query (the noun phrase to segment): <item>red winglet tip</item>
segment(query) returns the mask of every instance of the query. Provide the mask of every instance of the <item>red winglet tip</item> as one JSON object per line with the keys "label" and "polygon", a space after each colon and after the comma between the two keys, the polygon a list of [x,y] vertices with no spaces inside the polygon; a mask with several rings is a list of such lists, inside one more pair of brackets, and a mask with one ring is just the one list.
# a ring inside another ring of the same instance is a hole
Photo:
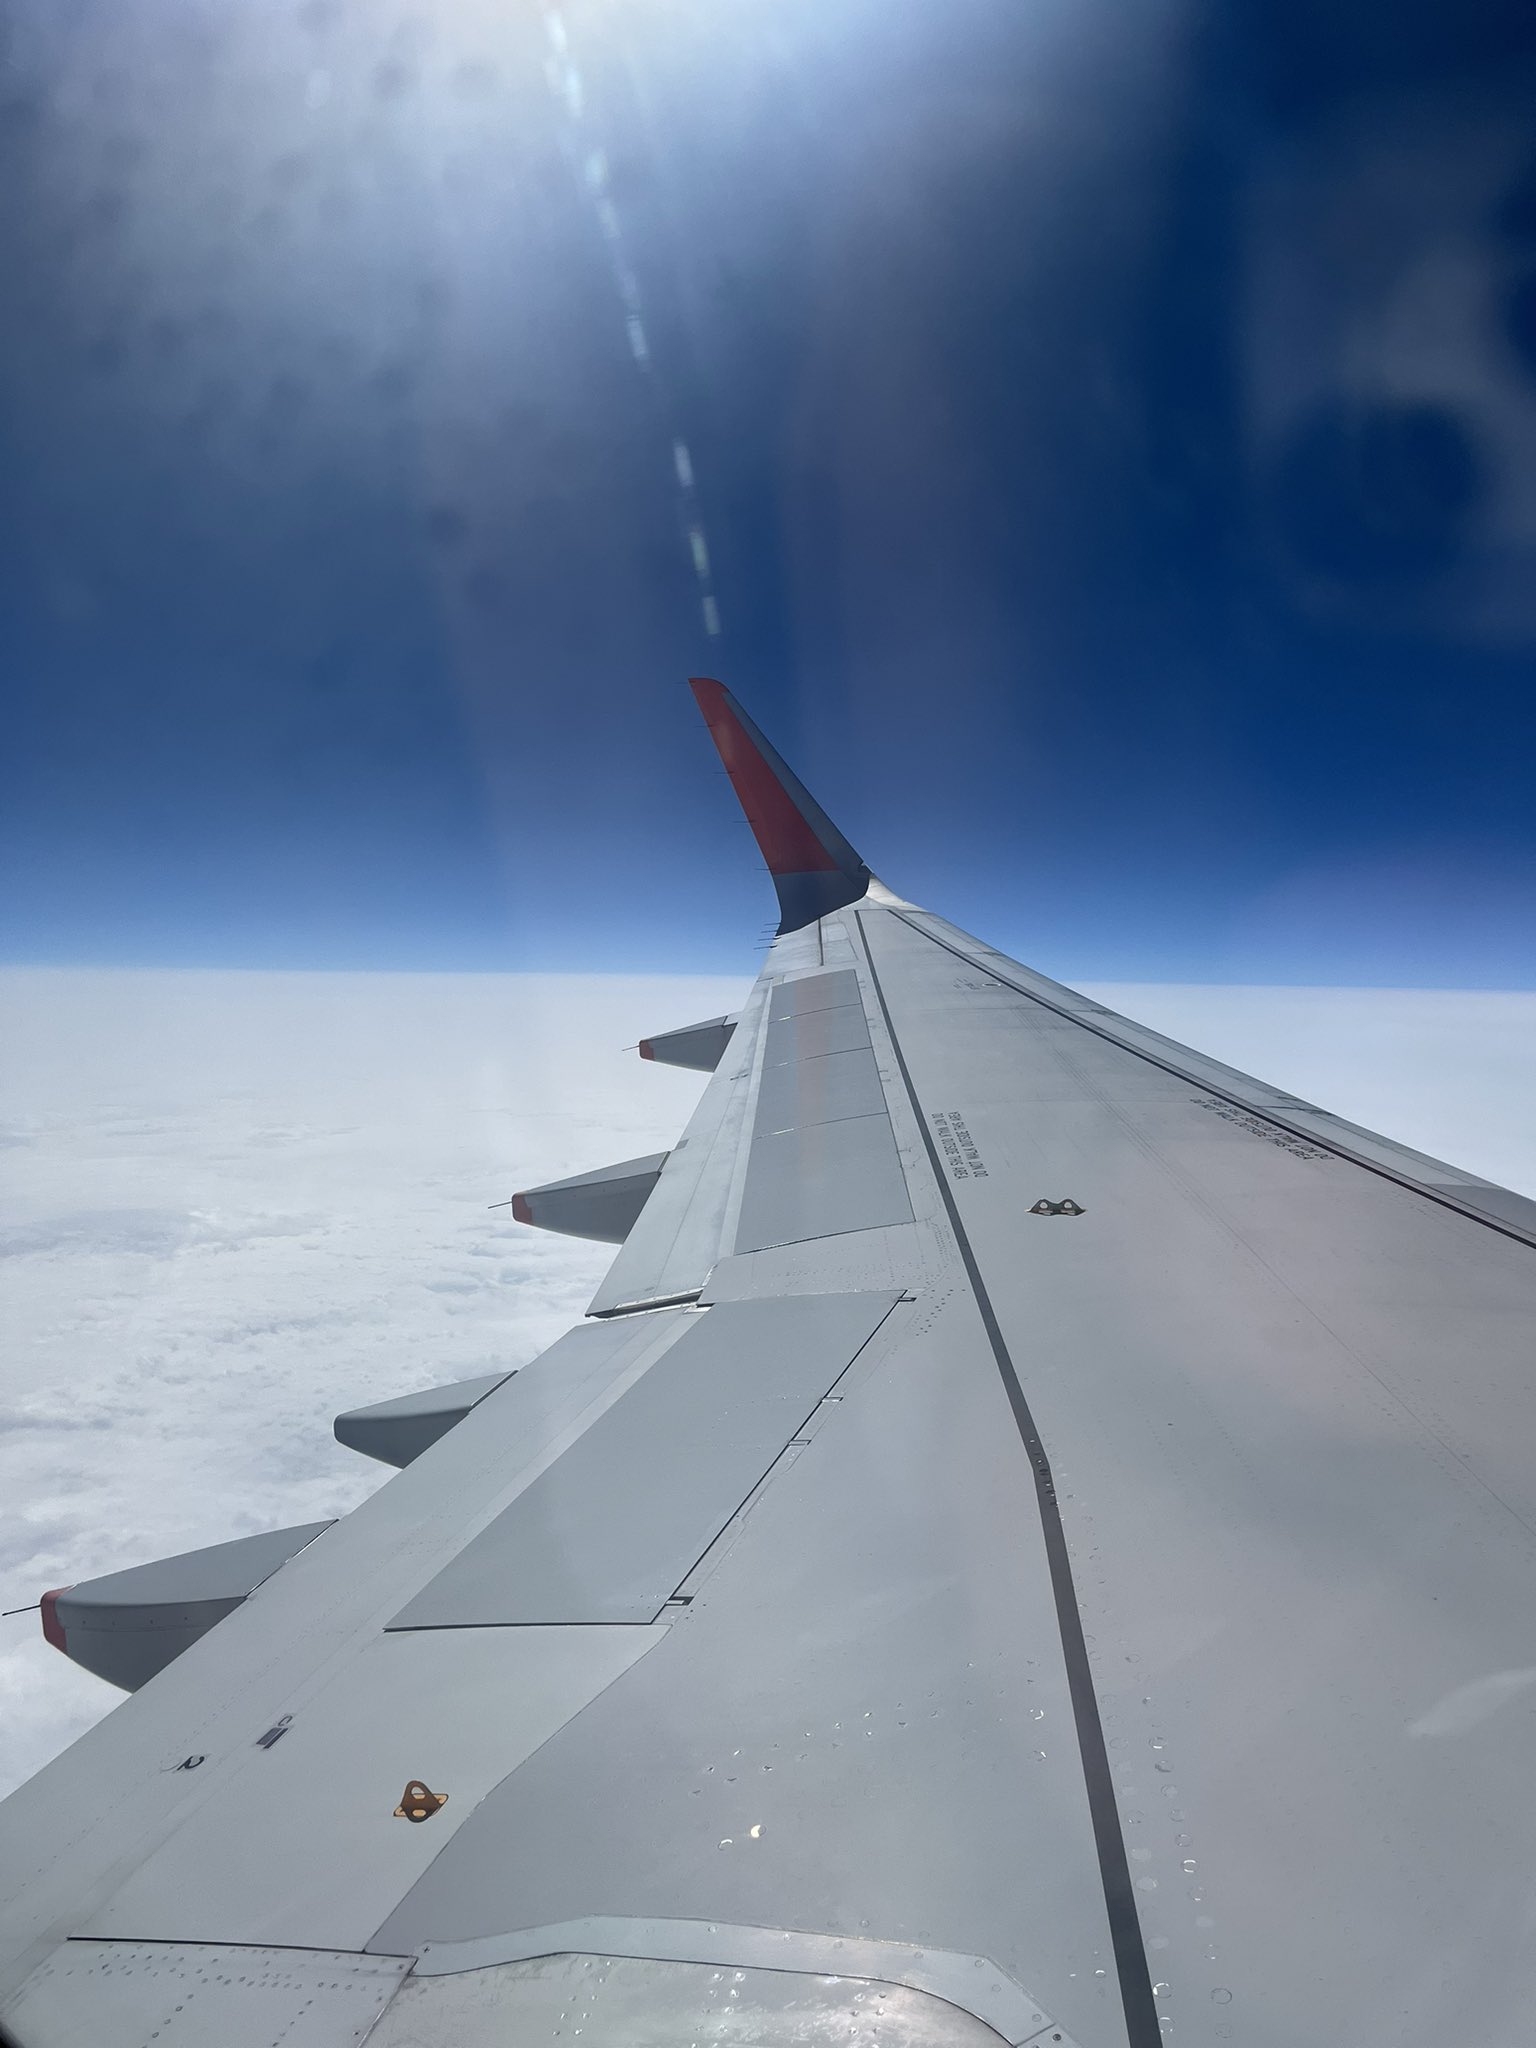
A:
{"label": "red winglet tip", "polygon": [[785,778],[789,773],[720,683],[711,678],[693,678],[691,685],[709,730],[772,876],[837,871],[838,861],[820,839]]}
{"label": "red winglet tip", "polygon": [[689,681],[689,686],[708,726],[713,730],[717,722],[729,716],[728,695],[724,685],[717,679],[708,677],[691,677]]}
{"label": "red winglet tip", "polygon": [[67,1586],[45,1592],[41,1597],[40,1606],[43,1636],[50,1645],[61,1652],[67,1654],[65,1632],[57,1617],[56,1604],[59,1597],[71,1589]]}
{"label": "red winglet tip", "polygon": [[515,1221],[525,1224],[532,1224],[532,1218],[526,1195],[522,1193],[516,1193],[512,1199],[512,1213]]}

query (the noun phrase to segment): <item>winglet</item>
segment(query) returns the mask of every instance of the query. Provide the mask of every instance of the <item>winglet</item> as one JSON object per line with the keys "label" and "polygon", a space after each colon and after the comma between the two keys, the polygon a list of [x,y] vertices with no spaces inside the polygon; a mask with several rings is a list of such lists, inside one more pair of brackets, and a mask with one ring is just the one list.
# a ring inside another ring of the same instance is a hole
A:
{"label": "winglet", "polygon": [[780,935],[793,931],[865,895],[871,880],[870,870],[723,685],[710,678],[694,678],[689,682],[773,879],[781,908]]}

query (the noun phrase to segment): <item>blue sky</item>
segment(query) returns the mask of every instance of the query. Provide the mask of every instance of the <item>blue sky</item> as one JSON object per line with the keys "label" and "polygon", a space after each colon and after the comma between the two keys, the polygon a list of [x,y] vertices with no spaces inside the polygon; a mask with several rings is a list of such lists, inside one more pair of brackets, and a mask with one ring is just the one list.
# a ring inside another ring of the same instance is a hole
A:
{"label": "blue sky", "polygon": [[682,679],[722,674],[884,878],[1050,971],[1069,977],[1532,986],[1536,890],[1536,160],[1529,128],[1536,16],[1493,0],[1405,0],[1390,21],[1364,0],[1184,4],[702,0],[345,7],[339,0],[17,0],[0,119],[9,208],[1,257],[0,686],[5,691],[0,958],[32,962],[732,971],[772,921],[772,899]]}

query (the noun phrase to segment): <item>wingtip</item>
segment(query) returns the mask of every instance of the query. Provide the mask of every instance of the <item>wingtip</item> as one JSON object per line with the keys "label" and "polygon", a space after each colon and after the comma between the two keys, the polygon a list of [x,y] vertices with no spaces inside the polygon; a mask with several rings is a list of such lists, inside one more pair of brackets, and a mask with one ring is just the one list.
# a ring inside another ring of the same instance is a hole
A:
{"label": "wingtip", "polygon": [[773,879],[781,907],[780,935],[795,930],[865,895],[871,871],[729,691],[717,678],[691,677],[690,686]]}

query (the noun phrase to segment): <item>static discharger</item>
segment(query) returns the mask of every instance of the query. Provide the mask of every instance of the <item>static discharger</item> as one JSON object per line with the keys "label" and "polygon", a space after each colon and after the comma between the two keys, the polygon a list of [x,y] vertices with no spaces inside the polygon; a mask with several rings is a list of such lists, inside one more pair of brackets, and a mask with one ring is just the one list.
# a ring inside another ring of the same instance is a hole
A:
{"label": "static discharger", "polygon": [[447,1802],[448,1795],[433,1793],[422,1781],[412,1780],[407,1783],[399,1805],[394,1810],[394,1817],[403,1817],[414,1823],[421,1823],[428,1819]]}
{"label": "static discharger", "polygon": [[1029,1214],[1039,1216],[1078,1216],[1085,1213],[1084,1209],[1071,1198],[1067,1198],[1057,1201],[1041,1198],[1031,1207]]}

